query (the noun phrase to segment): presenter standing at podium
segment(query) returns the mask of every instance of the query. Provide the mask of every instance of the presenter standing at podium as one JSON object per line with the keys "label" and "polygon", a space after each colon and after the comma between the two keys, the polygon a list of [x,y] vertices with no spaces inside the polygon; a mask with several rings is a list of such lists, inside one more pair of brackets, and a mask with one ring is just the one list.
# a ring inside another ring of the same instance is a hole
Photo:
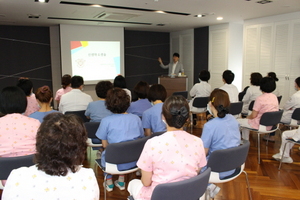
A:
{"label": "presenter standing at podium", "polygon": [[183,73],[183,66],[181,62],[179,62],[179,55],[178,53],[174,53],[173,56],[173,61],[168,64],[169,65],[164,65],[161,58],[159,56],[158,60],[160,63],[160,67],[164,68],[162,69],[167,69],[168,67],[169,71],[169,74],[168,75],[172,76],[180,74],[178,73]]}

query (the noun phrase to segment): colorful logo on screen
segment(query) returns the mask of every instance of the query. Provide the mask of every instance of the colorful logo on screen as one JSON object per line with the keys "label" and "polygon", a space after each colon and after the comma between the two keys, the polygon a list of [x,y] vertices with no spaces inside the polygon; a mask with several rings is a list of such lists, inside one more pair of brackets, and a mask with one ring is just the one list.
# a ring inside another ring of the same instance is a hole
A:
{"label": "colorful logo on screen", "polygon": [[72,54],[75,53],[81,49],[88,46],[88,41],[71,41],[71,52]]}

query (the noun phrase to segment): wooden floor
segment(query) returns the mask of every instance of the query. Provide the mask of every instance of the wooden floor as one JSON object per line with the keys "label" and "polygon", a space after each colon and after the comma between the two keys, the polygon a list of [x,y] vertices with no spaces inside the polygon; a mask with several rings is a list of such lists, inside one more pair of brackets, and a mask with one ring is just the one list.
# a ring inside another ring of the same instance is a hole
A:
{"label": "wooden floor", "polygon": [[[261,142],[261,164],[259,165],[257,161],[257,149],[256,144],[257,138],[256,134],[250,134],[250,143],[251,143],[245,169],[248,174],[253,200],[289,200],[300,199],[300,152],[298,146],[293,147],[291,155],[295,163],[290,164],[283,164],[282,169],[278,171],[279,162],[272,159],[272,155],[278,152],[280,145],[280,137],[278,131],[276,134],[276,143],[270,143],[267,147],[265,142]],[[242,173],[238,178],[230,182],[222,184],[217,184],[221,189],[219,193],[215,198],[215,200],[248,200],[249,198],[246,186],[245,175]],[[103,177],[103,173],[97,166],[94,161],[96,152],[94,150],[90,156],[90,150],[88,154],[83,166],[93,168],[97,178],[100,190],[100,199],[104,200]],[[111,192],[107,192],[107,200],[125,200],[129,194],[126,190],[120,191],[117,187]],[[202,129],[193,129],[193,134],[199,136],[201,135]],[[126,176],[126,183],[132,178],[136,178],[134,174],[130,176]]]}

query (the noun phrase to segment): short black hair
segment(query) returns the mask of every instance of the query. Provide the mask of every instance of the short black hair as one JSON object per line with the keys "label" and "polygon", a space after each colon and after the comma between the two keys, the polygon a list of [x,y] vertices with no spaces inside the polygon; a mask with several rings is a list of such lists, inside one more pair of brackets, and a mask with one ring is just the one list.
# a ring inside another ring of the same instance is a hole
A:
{"label": "short black hair", "polygon": [[180,58],[179,53],[174,53],[173,56],[174,58],[174,56],[179,58],[179,56]]}
{"label": "short black hair", "polygon": [[152,101],[153,102],[157,100],[161,100],[163,102],[165,101],[167,94],[166,90],[164,86],[160,84],[153,84],[150,88],[148,93],[148,97],[147,97],[150,102]]}
{"label": "short black hair", "polygon": [[280,80],[278,79],[277,76],[275,72],[270,72],[269,71],[268,76],[272,78],[276,81]]}
{"label": "short black hair", "polygon": [[33,84],[31,80],[22,78],[18,80],[17,86],[23,90],[26,96],[30,96],[31,93],[33,88]]}
{"label": "short black hair", "polygon": [[2,89],[0,96],[0,109],[1,113],[7,115],[5,114],[20,113],[24,113],[26,109],[27,105],[27,99],[25,94],[21,88],[14,86],[10,86]]}
{"label": "short black hair", "polygon": [[202,70],[199,74],[199,79],[202,81],[206,81],[207,82],[210,78],[210,72],[207,70]]}
{"label": "short black hair", "polygon": [[100,83],[99,81],[95,87],[96,93],[99,98],[101,98],[105,99],[107,95],[108,90],[112,89],[113,87],[112,83],[109,81],[100,81]]}
{"label": "short black hair", "polygon": [[125,78],[121,75],[119,75],[115,77],[113,85],[115,86],[113,87],[126,88],[127,88]]}
{"label": "short black hair", "polygon": [[134,93],[138,98],[143,99],[147,98],[147,96],[149,89],[149,84],[147,82],[143,81],[139,81],[134,88],[133,93],[134,91]]}
{"label": "short black hair", "polygon": [[71,80],[71,87],[74,88],[78,88],[84,84],[84,81],[82,76],[78,76],[76,75],[72,77]]}
{"label": "short black hair", "polygon": [[274,79],[270,77],[265,77],[261,79],[260,84],[260,90],[266,93],[270,93],[274,91],[276,88],[276,84]]}
{"label": "short black hair", "polygon": [[252,72],[250,79],[251,77],[251,81],[250,81],[252,85],[256,86],[260,86],[260,82],[262,78],[262,75],[260,73],[256,72],[254,72],[253,74]]}
{"label": "short black hair", "polygon": [[231,84],[233,81],[235,76],[233,72],[230,70],[225,70],[223,73],[222,78],[223,76],[223,78],[227,84]]}
{"label": "short black hair", "polygon": [[62,78],[61,83],[64,90],[68,85],[70,85],[71,81],[71,76],[69,74],[65,74]]}
{"label": "short black hair", "polygon": [[295,79],[295,82],[299,88],[300,86],[300,77],[299,77]]}

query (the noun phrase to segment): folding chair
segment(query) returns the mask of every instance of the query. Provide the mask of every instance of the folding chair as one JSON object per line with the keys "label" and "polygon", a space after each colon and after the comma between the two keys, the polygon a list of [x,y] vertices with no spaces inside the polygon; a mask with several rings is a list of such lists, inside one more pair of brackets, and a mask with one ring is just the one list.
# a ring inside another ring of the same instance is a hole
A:
{"label": "folding chair", "polygon": [[243,102],[239,101],[239,102],[230,103],[229,112],[230,114],[235,115],[239,115],[241,113],[243,106]]}
{"label": "folding chair", "polygon": [[[193,102],[192,106],[198,108],[204,108],[206,109],[202,112],[199,112],[201,113],[205,113],[206,111],[207,106],[209,99],[209,97],[195,97],[193,101]],[[193,128],[193,114],[198,114],[200,113],[198,112],[189,112],[191,113],[190,117],[191,121],[191,131]]]}
{"label": "folding chair", "polygon": [[[259,129],[254,129],[246,127],[240,127],[243,129],[249,129],[249,130],[257,133],[257,137],[258,153],[258,164],[260,164],[260,135],[263,134],[268,134],[276,131],[277,130],[278,130],[280,120],[282,116],[283,111],[276,111],[272,112],[265,112],[262,116],[260,120],[260,122]],[[267,130],[267,126],[272,126],[272,128],[271,130]],[[267,142],[266,144],[268,144],[268,139]]]}
{"label": "folding chair", "polygon": [[296,128],[300,125],[298,123],[300,120],[300,108],[296,108],[293,112],[291,117],[291,121],[288,125],[288,123],[282,123],[281,121],[281,125],[282,124],[285,126],[287,126],[291,128],[289,129]]}
{"label": "folding chair", "polygon": [[[286,146],[288,143],[292,143],[300,145],[300,140],[296,141],[292,139],[286,139],[287,141],[287,143],[285,143],[283,152],[285,152]],[[283,156],[284,158],[284,153],[282,153],[282,157],[281,157],[279,166],[278,170],[282,169],[281,168],[282,162]]]}
{"label": "folding chair", "polygon": [[[115,175],[119,175],[128,174],[134,172],[138,170],[137,166],[133,168],[126,170],[120,171],[118,168],[118,164],[121,164],[128,163],[136,161],[137,162],[144,147],[144,145],[149,138],[150,137],[143,137],[145,138],[136,139],[136,140],[117,143],[110,144],[106,147],[105,160],[105,169],[101,164],[101,159],[97,159],[95,160],[98,165],[103,171],[105,173],[104,180],[104,184],[106,184],[106,178],[108,174]],[[106,190],[104,187],[104,199],[106,200]]]}
{"label": "folding chair", "polygon": [[[250,145],[249,141],[244,140],[242,145],[235,147],[227,149],[213,151],[209,157],[207,165],[207,167],[211,168],[211,173],[209,181],[209,183],[223,183],[228,182],[238,177],[242,172],[245,173],[247,186],[248,187],[249,199],[252,200],[251,192],[250,191],[250,186],[247,173],[244,171],[245,163],[248,153]],[[222,172],[230,171],[231,170],[235,170],[233,174],[228,176],[221,179],[219,177],[219,173]]]}
{"label": "folding chair", "polygon": [[30,155],[14,157],[0,157],[0,180],[7,180],[8,177],[10,173],[13,169],[17,169],[17,168],[26,166],[27,167],[34,165],[33,159],[34,155],[34,154]]}
{"label": "folding chair", "polygon": [[92,151],[92,149],[96,147],[97,148],[102,147],[102,143],[97,143],[93,143],[93,139],[97,139],[101,142],[101,140],[97,138],[96,133],[98,129],[99,125],[100,127],[100,122],[85,122],[84,125],[87,131],[88,137],[87,144],[89,148],[90,146],[90,154]]}

